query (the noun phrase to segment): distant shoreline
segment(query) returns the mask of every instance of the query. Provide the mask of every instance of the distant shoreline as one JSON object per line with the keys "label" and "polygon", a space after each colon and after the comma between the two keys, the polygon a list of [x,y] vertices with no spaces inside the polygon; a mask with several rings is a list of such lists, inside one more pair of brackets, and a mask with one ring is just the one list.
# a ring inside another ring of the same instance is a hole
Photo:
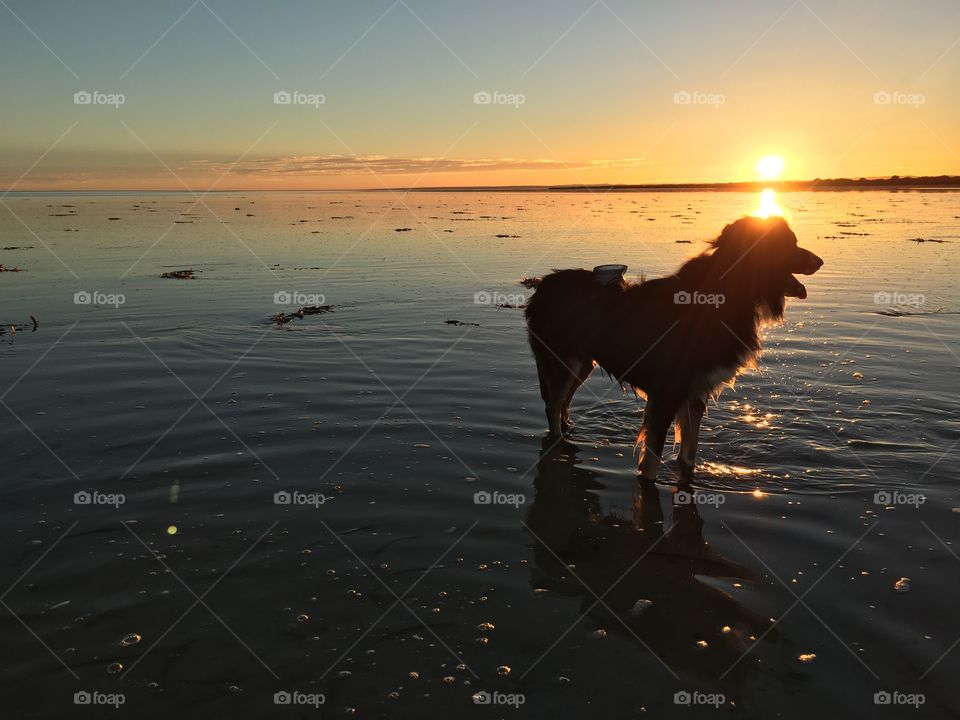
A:
{"label": "distant shoreline", "polygon": [[756,193],[768,188],[780,192],[797,192],[827,190],[960,190],[960,176],[931,176],[909,177],[892,176],[888,178],[859,179],[841,178],[805,180],[729,182],[725,183],[662,183],[640,184],[579,184],[536,186],[424,187],[380,189],[380,192],[396,191],[411,192],[505,192],[651,192],[684,191],[745,192]]}
{"label": "distant shoreline", "polygon": [[204,194],[275,192],[338,192],[393,192],[397,193],[418,192],[579,192],[602,193],[637,192],[743,192],[756,193],[768,188],[777,192],[840,191],[869,191],[873,190],[900,191],[960,191],[960,176],[943,175],[910,177],[893,176],[885,178],[840,178],[805,180],[757,181],[714,183],[589,184],[486,186],[442,186],[371,188],[259,189],[245,188],[206,190],[116,188],[100,190],[80,189],[34,190],[0,190],[0,195],[57,194]]}

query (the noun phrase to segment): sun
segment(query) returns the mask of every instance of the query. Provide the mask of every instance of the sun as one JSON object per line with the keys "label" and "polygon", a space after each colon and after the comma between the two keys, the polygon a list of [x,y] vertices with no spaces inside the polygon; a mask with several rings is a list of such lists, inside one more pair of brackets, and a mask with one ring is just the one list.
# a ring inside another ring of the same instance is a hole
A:
{"label": "sun", "polygon": [[785,167],[784,159],[778,155],[766,155],[757,162],[755,168],[763,180],[772,180],[780,176]]}

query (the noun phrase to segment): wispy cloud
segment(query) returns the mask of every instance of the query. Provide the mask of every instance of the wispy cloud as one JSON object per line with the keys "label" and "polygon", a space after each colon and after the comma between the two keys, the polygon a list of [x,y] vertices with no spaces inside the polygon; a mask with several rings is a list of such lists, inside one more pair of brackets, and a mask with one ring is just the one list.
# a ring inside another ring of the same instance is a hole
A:
{"label": "wispy cloud", "polygon": [[376,155],[361,156],[343,155],[311,155],[267,158],[243,161],[237,164],[200,160],[189,163],[185,169],[200,172],[220,173],[230,171],[230,174],[250,176],[330,176],[370,174],[395,175],[464,172],[529,171],[564,169],[576,170],[639,167],[649,166],[651,162],[642,158],[584,161],[563,161],[547,159],[516,159],[512,158],[490,159],[407,158]]}

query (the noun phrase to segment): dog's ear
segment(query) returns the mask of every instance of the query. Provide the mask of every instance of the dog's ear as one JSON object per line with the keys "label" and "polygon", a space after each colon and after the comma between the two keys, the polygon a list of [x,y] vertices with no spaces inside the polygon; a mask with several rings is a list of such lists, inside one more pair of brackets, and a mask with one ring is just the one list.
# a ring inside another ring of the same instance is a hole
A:
{"label": "dog's ear", "polygon": [[736,227],[737,223],[730,223],[724,227],[719,236],[710,241],[710,245],[718,252],[722,251],[727,252],[735,251],[739,235],[738,228]]}
{"label": "dog's ear", "polygon": [[752,227],[751,218],[745,217],[725,226],[718,237],[709,242],[713,249],[712,253],[716,266],[722,273],[745,260],[745,256],[750,254],[758,236],[756,229]]}
{"label": "dog's ear", "polygon": [[725,226],[718,237],[710,242],[716,252],[728,256],[740,256],[749,251],[751,245],[762,233],[754,221],[758,218],[744,217]]}
{"label": "dog's ear", "polygon": [[762,218],[755,216],[745,216],[725,226],[720,235],[710,243],[719,250],[733,251],[742,254],[769,236],[778,235],[782,232],[792,233],[784,219],[779,217]]}

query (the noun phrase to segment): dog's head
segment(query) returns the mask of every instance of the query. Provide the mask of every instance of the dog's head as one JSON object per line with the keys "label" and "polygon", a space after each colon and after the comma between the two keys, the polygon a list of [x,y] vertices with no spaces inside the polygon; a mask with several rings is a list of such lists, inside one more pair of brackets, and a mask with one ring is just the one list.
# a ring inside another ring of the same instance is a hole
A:
{"label": "dog's head", "polygon": [[717,263],[716,276],[723,284],[734,289],[737,295],[746,294],[764,314],[775,320],[783,315],[786,297],[806,298],[806,287],[795,278],[793,274],[814,274],[824,263],[817,255],[798,246],[796,236],[782,217],[763,218],[747,216],[727,225],[716,239],[712,241],[713,255]]}

